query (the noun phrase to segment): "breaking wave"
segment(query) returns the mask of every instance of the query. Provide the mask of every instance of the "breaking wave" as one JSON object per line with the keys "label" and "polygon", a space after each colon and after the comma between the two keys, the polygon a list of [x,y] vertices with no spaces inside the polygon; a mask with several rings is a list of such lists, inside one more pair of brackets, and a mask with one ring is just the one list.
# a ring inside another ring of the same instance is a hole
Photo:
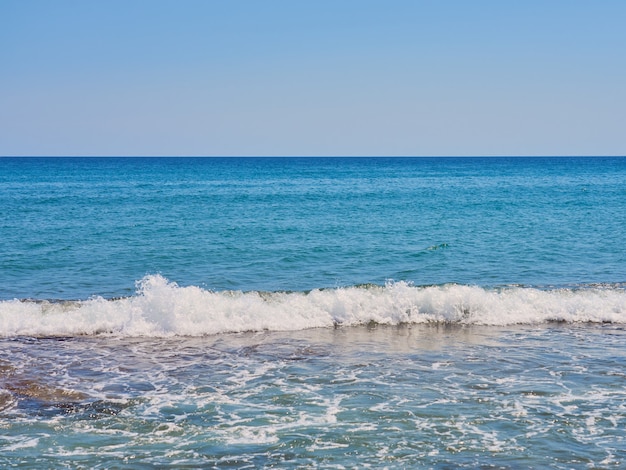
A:
{"label": "breaking wave", "polygon": [[128,298],[108,299],[98,297],[83,301],[50,301],[12,300],[0,302],[0,336],[69,336],[102,334],[120,336],[197,336],[250,331],[284,331],[376,323],[388,325],[430,323],[453,323],[471,325],[493,325],[538,324],[550,322],[595,322],[626,323],[626,291],[623,285],[586,285],[573,288],[543,289],[517,286],[494,289],[455,284],[439,286],[420,287],[404,282],[389,283],[383,286],[361,286],[314,290],[306,292],[211,291],[194,286],[183,287],[158,275],[150,275],[137,282],[136,294]]}

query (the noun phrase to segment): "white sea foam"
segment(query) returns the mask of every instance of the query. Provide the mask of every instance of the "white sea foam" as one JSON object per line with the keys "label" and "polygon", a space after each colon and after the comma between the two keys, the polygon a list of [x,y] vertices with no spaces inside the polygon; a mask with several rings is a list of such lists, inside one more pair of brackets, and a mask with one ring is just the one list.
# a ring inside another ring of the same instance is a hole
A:
{"label": "white sea foam", "polygon": [[475,286],[455,285],[419,287],[403,282],[390,283],[384,286],[350,287],[316,290],[308,292],[276,292],[272,293],[228,291],[213,292],[195,286],[181,287],[159,275],[150,275],[138,282],[136,295],[127,298],[108,300],[99,297],[84,301],[66,302],[42,302],[15,300],[0,302],[0,336],[64,336],[106,334],[125,336],[160,336],[183,335],[197,336],[233,332],[256,331],[289,331],[309,328],[358,325],[372,322],[390,325],[433,322],[486,325],[538,324],[552,321],[565,322],[601,322],[626,323],[626,291],[621,287],[596,286],[583,288],[546,290],[526,287],[511,287],[499,289],[487,289]]}

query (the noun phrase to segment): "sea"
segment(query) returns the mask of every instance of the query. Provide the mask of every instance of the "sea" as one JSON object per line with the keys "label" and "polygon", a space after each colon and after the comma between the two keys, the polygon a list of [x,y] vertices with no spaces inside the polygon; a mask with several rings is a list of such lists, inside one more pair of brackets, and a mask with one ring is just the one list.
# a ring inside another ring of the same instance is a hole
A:
{"label": "sea", "polygon": [[0,467],[81,469],[254,468],[596,469],[626,467],[626,157],[324,158],[136,158],[4,158],[0,159]]}

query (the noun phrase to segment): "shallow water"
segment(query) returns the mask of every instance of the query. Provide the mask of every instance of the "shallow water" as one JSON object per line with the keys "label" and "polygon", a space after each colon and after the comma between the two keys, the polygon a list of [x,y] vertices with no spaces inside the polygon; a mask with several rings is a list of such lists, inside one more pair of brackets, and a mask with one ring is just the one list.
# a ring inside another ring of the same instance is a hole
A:
{"label": "shallow water", "polygon": [[1,365],[0,396],[4,409],[0,423],[0,465],[102,467],[233,467],[237,468],[282,467],[408,467],[585,468],[623,465],[626,458],[626,352],[623,347],[626,331],[621,325],[548,325],[538,326],[481,327],[446,325],[382,326],[311,329],[288,333],[270,332],[164,339],[96,337],[4,339],[0,343],[1,357],[12,358]]}

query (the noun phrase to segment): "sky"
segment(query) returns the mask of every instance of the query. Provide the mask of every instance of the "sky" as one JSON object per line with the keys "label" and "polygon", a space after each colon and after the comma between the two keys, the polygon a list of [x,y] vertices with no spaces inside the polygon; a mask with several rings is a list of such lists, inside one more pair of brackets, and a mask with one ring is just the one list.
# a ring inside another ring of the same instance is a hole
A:
{"label": "sky", "polygon": [[389,155],[396,156],[537,155],[626,155],[626,1],[622,0],[448,0],[0,0],[0,155],[179,155],[220,156],[243,155]]}

